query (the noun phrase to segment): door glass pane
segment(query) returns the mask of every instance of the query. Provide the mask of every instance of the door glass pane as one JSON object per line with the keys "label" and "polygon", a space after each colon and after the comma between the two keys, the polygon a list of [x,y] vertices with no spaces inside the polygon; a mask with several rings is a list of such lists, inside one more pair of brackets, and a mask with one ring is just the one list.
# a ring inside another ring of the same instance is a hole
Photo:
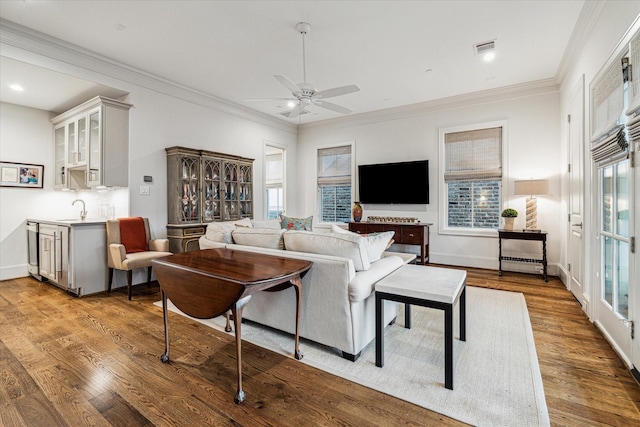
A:
{"label": "door glass pane", "polygon": [[616,234],[625,237],[629,237],[629,167],[629,161],[624,161],[616,164],[617,171],[616,182]]}
{"label": "door glass pane", "polygon": [[613,296],[613,240],[611,237],[605,236],[603,240],[603,283],[604,287],[603,291],[604,293],[603,298],[611,305],[613,305],[612,294]]}
{"label": "door glass pane", "polygon": [[86,116],[78,120],[78,161],[82,161],[82,162],[86,161]]}
{"label": "door glass pane", "polygon": [[613,166],[607,166],[601,170],[602,184],[602,230],[608,232],[612,232],[612,219],[613,197]]}
{"label": "door glass pane", "polygon": [[626,319],[628,315],[629,279],[629,246],[627,242],[617,241],[617,276],[618,306],[616,311]]}
{"label": "door glass pane", "polygon": [[98,170],[101,162],[100,155],[100,129],[99,112],[95,112],[90,115],[90,120],[89,124],[90,128],[89,151],[89,165],[90,169],[94,169]]}
{"label": "door glass pane", "polygon": [[68,158],[68,163],[73,164],[77,163],[77,153],[75,141],[76,141],[75,127],[75,123],[70,123],[68,126],[67,142]]}

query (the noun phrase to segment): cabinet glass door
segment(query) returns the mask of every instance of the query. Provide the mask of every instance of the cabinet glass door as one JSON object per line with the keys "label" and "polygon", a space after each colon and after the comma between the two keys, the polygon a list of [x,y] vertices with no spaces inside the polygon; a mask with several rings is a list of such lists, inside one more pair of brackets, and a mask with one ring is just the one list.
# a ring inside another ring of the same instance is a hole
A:
{"label": "cabinet glass door", "polygon": [[89,186],[96,186],[101,184],[101,175],[100,166],[101,162],[100,125],[100,110],[93,112],[89,115],[89,150],[88,148],[89,156],[88,162]]}
{"label": "cabinet glass door", "polygon": [[221,219],[220,198],[220,180],[221,161],[213,159],[203,158],[203,190],[204,194],[203,199],[203,206],[201,207],[203,214],[203,222],[212,222]]}
{"label": "cabinet glass door", "polygon": [[67,163],[75,166],[77,162],[76,135],[76,122],[72,122],[67,125],[67,142],[68,156]]}
{"label": "cabinet glass door", "polygon": [[225,183],[224,187],[225,198],[223,216],[223,220],[228,220],[239,219],[238,193],[237,168],[237,164],[233,163],[225,163],[224,165],[225,177]]}
{"label": "cabinet glass door", "polygon": [[191,223],[200,222],[200,214],[199,199],[200,189],[199,185],[200,169],[200,161],[199,157],[185,156],[181,158],[180,167],[180,183],[179,192],[180,196],[179,205],[181,222],[186,223]]}
{"label": "cabinet glass door", "polygon": [[252,168],[250,165],[240,165],[240,170],[238,178],[240,190],[239,198],[240,202],[240,214],[242,218],[246,217],[253,218],[252,201],[252,178],[251,174]]}
{"label": "cabinet glass door", "polygon": [[63,125],[58,127],[54,131],[54,159],[55,177],[54,186],[57,188],[62,188],[66,186],[65,156],[66,152],[65,148],[66,146],[65,126]]}
{"label": "cabinet glass door", "polygon": [[87,155],[87,117],[83,117],[78,120],[77,125],[77,131],[78,135],[77,144],[77,164],[85,164]]}

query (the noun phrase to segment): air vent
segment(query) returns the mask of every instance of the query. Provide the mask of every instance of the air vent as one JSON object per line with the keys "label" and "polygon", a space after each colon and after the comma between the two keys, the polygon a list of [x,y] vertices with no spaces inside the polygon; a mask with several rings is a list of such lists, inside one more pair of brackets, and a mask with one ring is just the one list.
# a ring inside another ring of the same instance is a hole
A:
{"label": "air vent", "polygon": [[[291,111],[280,112],[279,114],[288,118],[289,118]],[[311,113],[310,112],[305,110],[302,110],[299,115],[300,116],[307,114]]]}
{"label": "air vent", "polygon": [[494,40],[490,40],[492,41],[488,41],[480,43],[474,45],[474,50],[476,55],[482,55],[495,49],[496,47],[496,41]]}

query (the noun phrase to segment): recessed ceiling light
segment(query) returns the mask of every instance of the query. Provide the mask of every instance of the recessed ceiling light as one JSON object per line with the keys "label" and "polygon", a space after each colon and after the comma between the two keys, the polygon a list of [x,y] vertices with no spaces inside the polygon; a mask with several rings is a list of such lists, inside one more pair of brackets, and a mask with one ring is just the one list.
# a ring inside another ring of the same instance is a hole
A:
{"label": "recessed ceiling light", "polygon": [[19,92],[25,91],[24,90],[24,89],[21,85],[17,84],[11,84],[9,87],[13,90]]}
{"label": "recessed ceiling light", "polygon": [[485,53],[483,57],[483,58],[485,62],[489,62],[493,60],[494,59],[496,55],[494,51],[490,51],[486,53]]}
{"label": "recessed ceiling light", "polygon": [[287,106],[290,108],[296,107],[294,106],[296,105],[295,101],[291,100],[287,102]]}

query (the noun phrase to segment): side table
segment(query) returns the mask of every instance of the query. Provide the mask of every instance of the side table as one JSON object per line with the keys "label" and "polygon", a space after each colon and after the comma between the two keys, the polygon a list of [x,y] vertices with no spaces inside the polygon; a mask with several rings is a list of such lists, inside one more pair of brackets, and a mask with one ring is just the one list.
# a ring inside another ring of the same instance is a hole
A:
{"label": "side table", "polygon": [[[546,247],[547,233],[543,231],[537,232],[521,230],[507,230],[502,229],[498,230],[499,238],[499,276],[502,276],[502,260],[509,261],[531,263],[540,263],[543,267],[543,277],[545,282],[548,282],[547,271],[547,260]],[[525,240],[542,241],[542,259],[535,259],[518,257],[502,256],[502,239]]]}

